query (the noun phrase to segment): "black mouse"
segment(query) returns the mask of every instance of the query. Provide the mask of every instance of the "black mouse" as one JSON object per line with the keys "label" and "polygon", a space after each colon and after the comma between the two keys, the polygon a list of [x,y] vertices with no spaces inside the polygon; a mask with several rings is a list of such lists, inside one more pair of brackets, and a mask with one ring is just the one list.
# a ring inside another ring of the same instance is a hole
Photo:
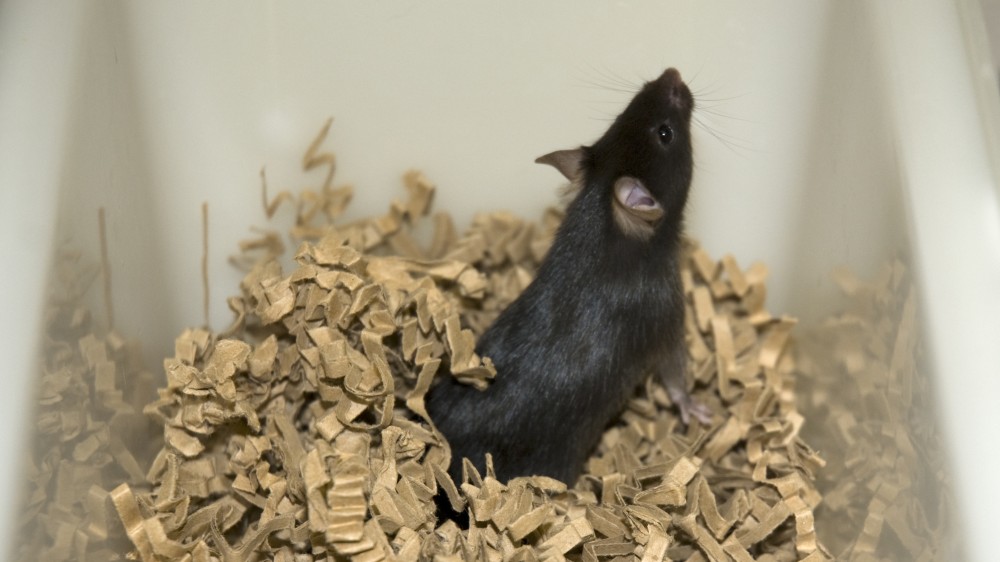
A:
{"label": "black mouse", "polygon": [[683,216],[694,169],[690,128],[694,98],[677,70],[671,68],[643,86],[602,137],[590,146],[550,153],[535,161],[555,166],[571,183],[576,193],[533,282],[505,309],[477,342],[476,353],[492,359],[498,373],[486,390],[478,390],[449,377],[431,389],[427,404],[432,420],[451,444],[453,455],[449,472],[460,483],[462,457],[468,457],[482,473],[486,453],[492,453],[497,479],[504,482],[516,476],[545,475],[572,485],[607,427],[650,372],[661,379],[686,424],[693,415],[707,424],[710,412],[690,399],[685,386],[684,298],[679,271]]}

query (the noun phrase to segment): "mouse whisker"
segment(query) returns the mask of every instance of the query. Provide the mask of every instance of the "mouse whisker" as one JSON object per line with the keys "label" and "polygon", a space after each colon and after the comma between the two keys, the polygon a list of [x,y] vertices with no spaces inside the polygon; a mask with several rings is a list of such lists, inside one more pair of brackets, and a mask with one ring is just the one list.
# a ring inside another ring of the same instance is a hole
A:
{"label": "mouse whisker", "polygon": [[718,131],[699,118],[692,116],[692,121],[722,144],[735,153],[742,151],[754,152],[755,150],[752,146],[748,145],[745,141]]}
{"label": "mouse whisker", "polygon": [[688,80],[686,80],[687,85],[692,92],[696,91],[694,84],[697,82],[698,78],[705,67],[704,61]]}
{"label": "mouse whisker", "polygon": [[609,123],[613,121],[615,117],[613,116],[608,116],[606,115],[602,117],[600,116],[592,116],[588,117],[590,120],[597,121],[605,123]]}
{"label": "mouse whisker", "polygon": [[630,80],[619,74],[609,69],[605,68],[604,71],[604,75],[616,83],[631,88],[633,92],[641,87],[645,82],[644,78],[637,76],[634,80]]}
{"label": "mouse whisker", "polygon": [[707,92],[698,92],[692,94],[698,102],[728,102],[745,97],[745,94],[741,94],[725,97],[707,97],[706,94],[711,94]]}
{"label": "mouse whisker", "polygon": [[[590,89],[594,89],[604,91],[610,91],[630,94],[634,93],[634,90],[599,83],[594,81],[586,81],[586,83],[581,84],[578,86]],[[621,104],[621,100],[614,102]]]}
{"label": "mouse whisker", "polygon": [[713,117],[749,123],[756,123],[756,121],[749,119],[737,116],[715,109],[716,106],[698,106],[697,111],[702,114],[707,114]]}
{"label": "mouse whisker", "polygon": [[603,86],[609,89],[633,94],[644,83],[641,81],[637,84],[622,77],[606,69],[601,69],[592,64],[588,64],[591,75],[596,75],[600,80],[593,79],[589,80],[590,83],[599,86]]}
{"label": "mouse whisker", "polygon": [[622,105],[620,101],[616,100],[606,99],[594,99],[582,99],[582,101],[588,104],[614,105],[619,108]]}

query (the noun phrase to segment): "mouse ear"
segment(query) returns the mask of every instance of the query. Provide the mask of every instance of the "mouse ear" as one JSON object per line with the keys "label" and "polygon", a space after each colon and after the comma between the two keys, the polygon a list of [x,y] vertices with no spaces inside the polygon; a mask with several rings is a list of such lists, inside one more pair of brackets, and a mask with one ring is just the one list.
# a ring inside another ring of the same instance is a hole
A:
{"label": "mouse ear", "polygon": [[618,204],[631,213],[644,221],[652,223],[661,218],[664,213],[661,205],[652,195],[640,180],[634,177],[622,176],[614,183],[614,193]]}
{"label": "mouse ear", "polygon": [[584,152],[583,148],[578,148],[569,150],[561,150],[549,153],[538,158],[534,161],[537,163],[550,165],[556,168],[565,177],[572,182],[577,180],[581,176],[583,166]]}
{"label": "mouse ear", "polygon": [[665,213],[662,207],[640,180],[633,177],[623,176],[616,181],[613,187],[614,194],[613,215],[616,223],[623,233],[631,237],[641,240],[647,240],[653,235],[656,225]]}

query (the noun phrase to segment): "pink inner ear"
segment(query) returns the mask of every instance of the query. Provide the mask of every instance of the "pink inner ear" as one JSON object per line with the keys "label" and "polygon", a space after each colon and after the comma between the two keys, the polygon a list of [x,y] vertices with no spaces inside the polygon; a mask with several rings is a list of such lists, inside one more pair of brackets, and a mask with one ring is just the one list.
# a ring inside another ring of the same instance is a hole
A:
{"label": "pink inner ear", "polygon": [[659,204],[645,187],[638,179],[630,177],[622,177],[615,183],[615,195],[619,202],[624,206],[631,209],[645,210],[661,208]]}
{"label": "pink inner ear", "polygon": [[650,195],[643,188],[634,188],[629,191],[626,200],[626,205],[630,207],[645,206],[652,206],[656,204]]}

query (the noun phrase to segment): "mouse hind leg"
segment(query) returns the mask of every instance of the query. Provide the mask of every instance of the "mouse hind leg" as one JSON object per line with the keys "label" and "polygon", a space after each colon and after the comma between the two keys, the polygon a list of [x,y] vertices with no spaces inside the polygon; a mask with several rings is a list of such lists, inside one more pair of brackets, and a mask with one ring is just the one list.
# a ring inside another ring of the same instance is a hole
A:
{"label": "mouse hind leg", "polygon": [[712,420],[712,411],[708,407],[694,399],[687,389],[686,378],[686,348],[682,345],[676,347],[668,352],[666,357],[656,365],[656,371],[661,383],[665,388],[671,401],[678,409],[681,420],[685,425],[689,425],[692,418],[697,419],[703,425],[710,425]]}

